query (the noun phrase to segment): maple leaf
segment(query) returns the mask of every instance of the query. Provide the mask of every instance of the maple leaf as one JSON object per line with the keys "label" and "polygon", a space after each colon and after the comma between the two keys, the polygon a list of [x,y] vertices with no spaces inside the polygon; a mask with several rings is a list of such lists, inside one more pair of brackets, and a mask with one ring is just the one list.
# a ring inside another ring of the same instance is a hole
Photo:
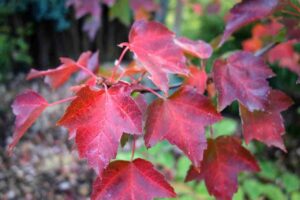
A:
{"label": "maple leaf", "polygon": [[193,167],[191,167],[187,174],[186,181],[197,180],[204,180],[207,188],[210,194],[221,200],[228,200],[232,199],[233,194],[237,191],[238,187],[238,174],[242,171],[259,171],[259,167],[255,159],[248,150],[243,147],[240,140],[236,138],[229,136],[221,136],[215,139],[207,139],[208,147],[205,151],[203,160],[201,163],[200,171],[198,171]]}
{"label": "maple leaf", "polygon": [[138,106],[130,96],[130,86],[124,83],[120,83],[111,87],[107,91],[105,90],[94,91],[87,87],[82,88],[77,94],[77,98],[73,101],[67,109],[63,117],[59,120],[58,124],[67,127],[71,134],[75,134],[75,140],[79,153],[80,157],[88,159],[88,164],[99,174],[101,174],[102,170],[106,167],[111,159],[115,158],[120,140],[121,137],[124,132],[132,134],[140,135],[142,131],[142,114]]}
{"label": "maple leaf", "polygon": [[61,65],[55,69],[51,69],[43,71],[39,71],[34,69],[31,69],[26,79],[29,80],[33,79],[38,77],[45,76],[45,82],[55,89],[59,87],[66,82],[73,73],[79,70],[79,68],[75,65],[78,64],[84,66],[86,66],[89,59],[92,53],[88,51],[81,54],[77,62],[73,61],[72,59],[66,58],[60,58],[62,65]]}
{"label": "maple leaf", "polygon": [[134,23],[131,29],[129,36],[129,46],[130,50],[134,52],[138,59],[149,73],[150,73],[151,77],[150,78],[156,86],[166,93],[167,93],[168,89],[168,73],[187,74],[189,73],[185,65],[186,60],[182,51],[175,43],[174,40],[175,34],[169,30],[163,25],[157,22],[148,22],[141,20]]}
{"label": "maple leaf", "polygon": [[211,46],[207,43],[201,40],[194,41],[184,37],[180,37],[175,39],[175,42],[183,51],[188,53],[201,59],[205,59],[209,58],[212,54],[213,50]]}
{"label": "maple leaf", "polygon": [[186,78],[183,84],[186,86],[190,86],[194,88],[196,88],[197,92],[198,92],[201,94],[203,94],[206,88],[207,79],[207,75],[204,69],[202,68],[198,68],[195,66],[189,66],[190,72],[189,76],[187,77]]}
{"label": "maple leaf", "polygon": [[286,151],[284,144],[281,137],[284,134],[285,130],[282,117],[279,113],[285,110],[292,105],[293,101],[287,96],[283,92],[276,90],[272,90],[269,96],[269,102],[267,107],[265,111],[257,111],[251,112],[247,110],[244,106],[240,105],[240,114],[242,121],[243,134],[245,138],[246,143],[248,143],[252,140],[255,139],[264,143],[270,146],[275,146],[285,151]]}
{"label": "maple leaf", "polygon": [[31,125],[34,123],[43,111],[48,105],[48,103],[42,96],[35,92],[31,90],[29,90],[17,96],[12,105],[12,107],[14,115],[16,115],[15,128],[12,141],[9,145],[8,149],[8,153],[11,154],[13,149],[16,145],[20,139]]}
{"label": "maple leaf", "polygon": [[269,53],[267,54],[269,62],[272,63],[279,61],[279,63],[280,67],[289,69],[291,71],[297,74],[298,76],[297,84],[298,83],[300,83],[300,55],[294,49],[293,45],[297,43],[297,40],[289,40],[289,41],[279,44],[269,51]]}
{"label": "maple leaf", "polygon": [[219,94],[218,97],[218,110],[222,110],[231,103],[235,100],[237,100],[245,106],[251,111],[256,110],[264,110],[267,103],[267,99],[270,89],[270,88],[266,79],[274,75],[271,69],[266,65],[262,59],[251,54],[251,53],[239,51],[233,54],[225,61],[220,59],[215,61],[213,68],[213,77],[215,84],[217,90]]}
{"label": "maple leaf", "polygon": [[243,1],[237,4],[230,10],[230,14],[228,19],[224,33],[219,46],[223,44],[229,37],[231,34],[243,26],[255,21],[259,19],[261,19],[271,14],[273,10],[277,7],[278,3],[278,0],[243,0]]}
{"label": "maple leaf", "polygon": [[108,200],[112,199],[129,200],[151,200],[157,198],[175,197],[176,195],[173,189],[165,180],[163,176],[159,172],[155,170],[153,165],[149,162],[145,160],[141,159],[136,159],[132,162],[126,161],[115,161],[111,163],[108,167],[103,173],[102,179],[98,177],[95,181],[93,185],[93,191],[91,197],[92,200]]}
{"label": "maple leaf", "polygon": [[200,160],[202,160],[203,152],[206,147],[206,140],[204,131],[204,127],[214,123],[221,119],[221,115],[216,111],[209,99],[205,96],[200,94],[191,88],[184,87],[180,89],[167,99],[158,99],[151,103],[148,108],[145,129],[145,143],[148,148],[152,146],[161,140],[165,139],[179,147],[190,159],[196,167],[198,165]]}

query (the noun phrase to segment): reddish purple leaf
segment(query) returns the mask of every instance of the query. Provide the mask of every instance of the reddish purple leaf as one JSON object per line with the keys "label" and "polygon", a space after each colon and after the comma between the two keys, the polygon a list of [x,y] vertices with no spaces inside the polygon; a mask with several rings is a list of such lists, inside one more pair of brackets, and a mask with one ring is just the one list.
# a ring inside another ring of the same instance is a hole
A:
{"label": "reddish purple leaf", "polygon": [[224,34],[221,40],[220,45],[221,45],[228,39],[231,34],[243,26],[244,26],[259,19],[266,17],[271,14],[274,9],[275,8],[276,8],[278,4],[278,0],[243,0],[243,1],[235,5],[230,11],[229,19],[228,19],[224,33]]}
{"label": "reddish purple leaf", "polygon": [[133,25],[130,32],[129,39],[129,49],[135,53],[139,60],[150,74],[151,76],[150,78],[162,91],[167,92],[168,90],[168,73],[188,74],[188,71],[185,64],[186,60],[182,51],[175,43],[174,40],[175,35],[163,25],[157,22],[136,21]]}
{"label": "reddish purple leaf", "polygon": [[[101,6],[99,2],[99,0],[69,0],[65,3],[67,7],[73,6],[75,10],[76,18],[78,19],[86,15],[90,15],[91,16],[87,19],[86,19],[84,23],[83,30],[88,33],[90,39],[92,40],[94,39],[99,28],[101,24],[101,15],[102,11]],[[110,6],[114,3],[114,0],[103,0],[103,4],[104,3]]]}
{"label": "reddish purple leaf", "polygon": [[13,149],[16,145],[20,139],[31,125],[34,123],[43,111],[48,105],[48,102],[41,96],[37,93],[33,91],[29,90],[17,96],[12,105],[12,107],[14,115],[16,115],[15,128],[12,141],[9,145],[8,149],[8,153],[11,154]]}
{"label": "reddish purple leaf", "polygon": [[107,91],[103,90],[95,91],[87,87],[82,88],[77,94],[77,98],[70,104],[63,117],[59,120],[58,124],[67,127],[71,133],[76,133],[75,139],[78,149],[80,157],[88,159],[88,164],[99,174],[101,174],[102,170],[106,167],[111,159],[115,158],[122,133],[127,133],[140,135],[142,131],[142,114],[138,106],[130,96],[130,87],[124,83],[111,86]]}
{"label": "reddish purple leaf", "polygon": [[99,2],[99,0],[88,0],[90,1],[82,0],[69,0],[66,2],[66,6],[68,7],[72,6],[75,8],[76,16],[77,20],[85,15],[90,14],[88,15],[94,16],[99,18],[101,13],[101,8]]}
{"label": "reddish purple leaf", "polygon": [[211,46],[207,43],[201,40],[194,41],[186,38],[184,37],[180,37],[175,39],[175,43],[185,52],[201,59],[205,59],[209,58],[212,54],[213,50]]}
{"label": "reddish purple leaf", "polygon": [[87,33],[90,40],[94,40],[96,36],[97,32],[99,29],[101,25],[101,18],[99,17],[91,17],[87,19],[86,19],[83,26],[83,31],[85,31]]}
{"label": "reddish purple leaf", "polygon": [[146,124],[145,129],[145,143],[148,148],[154,145],[158,142],[165,139],[179,147],[190,159],[196,167],[202,159],[204,149],[206,149],[206,140],[204,131],[204,127],[212,124],[221,119],[221,115],[216,111],[209,99],[190,88],[182,88],[167,99],[157,99],[148,107]]}
{"label": "reddish purple leaf", "polygon": [[241,141],[236,138],[229,136],[222,136],[215,139],[208,139],[208,147],[204,153],[204,158],[201,164],[199,173],[194,167],[191,167],[187,174],[186,181],[197,180],[204,180],[207,188],[210,194],[215,196],[218,200],[230,200],[235,192],[237,192],[238,186],[238,174],[242,171],[259,171],[259,167],[255,159],[248,150],[241,145]]}
{"label": "reddish purple leaf", "polygon": [[109,200],[113,199],[124,200],[151,200],[155,198],[160,198],[175,197],[176,195],[173,188],[166,182],[163,176],[159,172],[155,170],[153,165],[149,162],[145,160],[141,159],[136,159],[132,162],[126,161],[115,161],[111,163],[108,167],[103,173],[102,179],[98,177],[93,185],[93,192],[91,198],[93,200]]}
{"label": "reddish purple leaf", "polygon": [[275,146],[285,151],[286,151],[284,144],[281,137],[285,131],[283,120],[280,113],[285,110],[292,105],[293,101],[290,98],[280,91],[276,90],[272,90],[269,96],[269,102],[267,107],[265,111],[257,111],[251,112],[247,110],[244,106],[240,105],[240,113],[242,120],[243,135],[244,135],[246,143],[248,143],[252,140],[255,139],[264,143],[270,146]]}
{"label": "reddish purple leaf", "polygon": [[217,90],[219,94],[218,97],[218,110],[222,110],[231,103],[235,100],[237,100],[245,106],[251,111],[256,110],[264,110],[266,106],[267,102],[268,95],[270,91],[270,88],[266,79],[274,75],[272,71],[264,62],[261,58],[255,56],[250,53],[241,51],[233,54],[225,61],[220,59],[215,61],[213,69],[213,77],[215,84]]}
{"label": "reddish purple leaf", "polygon": [[82,53],[77,62],[73,61],[72,59],[66,58],[60,58],[62,65],[54,69],[44,70],[46,71],[40,71],[33,69],[31,69],[31,70],[27,77],[27,80],[43,76],[45,76],[45,82],[55,89],[59,87],[66,82],[73,73],[79,70],[77,66],[77,64],[84,66],[86,66],[89,59],[91,55],[91,52],[87,51],[89,52],[86,52]]}

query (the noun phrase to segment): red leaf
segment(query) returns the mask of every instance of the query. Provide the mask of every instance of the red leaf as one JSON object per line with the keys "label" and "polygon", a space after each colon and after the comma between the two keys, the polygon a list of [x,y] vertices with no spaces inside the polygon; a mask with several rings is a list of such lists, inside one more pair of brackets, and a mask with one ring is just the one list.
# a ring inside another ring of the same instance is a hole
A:
{"label": "red leaf", "polygon": [[47,101],[41,96],[37,93],[33,91],[29,90],[17,96],[12,105],[13,113],[16,115],[15,128],[12,141],[9,145],[8,149],[8,153],[11,154],[13,149],[16,145],[20,139],[31,125],[34,123],[43,111],[48,105]]}
{"label": "red leaf", "polygon": [[213,72],[213,79],[214,79],[216,88],[219,94],[218,99],[218,110],[222,110],[231,103],[235,100],[237,100],[245,106],[251,111],[256,110],[264,110],[266,106],[267,102],[267,98],[270,90],[270,88],[266,79],[273,76],[272,70],[267,66],[261,58],[255,56],[250,53],[244,52],[236,52],[229,57],[226,62],[222,60],[218,60],[214,63]]}
{"label": "red leaf", "polygon": [[27,80],[43,76],[45,76],[45,82],[55,89],[57,88],[66,82],[73,73],[79,70],[79,68],[75,64],[79,64],[83,66],[86,66],[89,59],[91,55],[91,52],[87,51],[89,52],[86,52],[82,53],[77,62],[77,63],[71,59],[67,58],[60,58],[60,59],[63,64],[58,67],[55,69],[51,69],[43,71],[39,71],[34,69],[31,69],[31,70],[27,77]]}
{"label": "red leaf", "polygon": [[228,136],[222,136],[215,139],[208,139],[208,147],[204,153],[204,158],[201,163],[200,172],[197,172],[196,168],[191,167],[187,174],[186,181],[197,180],[204,180],[207,188],[210,194],[221,200],[230,200],[235,192],[237,192],[238,186],[238,182],[237,175],[242,171],[259,171],[259,167],[255,159],[248,150],[241,145],[241,141],[236,138]]}
{"label": "red leaf", "polygon": [[212,54],[213,51],[211,46],[207,43],[201,40],[194,41],[186,38],[184,37],[180,37],[175,39],[175,42],[183,51],[188,53],[201,59],[205,59],[209,58]]}
{"label": "red leaf", "polygon": [[188,156],[196,167],[202,159],[204,149],[206,149],[206,140],[204,131],[204,127],[214,123],[221,119],[221,116],[215,109],[208,98],[196,92],[190,88],[181,88],[166,100],[160,99],[155,100],[148,108],[147,113],[147,117],[145,131],[145,143],[148,148],[154,145],[159,141],[166,139],[171,143],[176,145]]}
{"label": "red leaf", "polygon": [[188,77],[185,79],[184,84],[184,85],[193,87],[194,89],[195,87],[198,93],[203,94],[206,88],[207,79],[207,75],[204,69],[195,67],[197,66],[190,66],[189,69],[190,69],[190,73]]}
{"label": "red leaf", "polygon": [[86,158],[90,166],[99,174],[101,174],[102,170],[106,167],[111,159],[115,158],[120,140],[121,137],[124,132],[139,135],[142,131],[142,114],[138,106],[130,96],[130,87],[124,83],[113,86],[106,91],[104,90],[95,91],[87,87],[82,88],[77,94],[77,98],[70,104],[63,117],[59,120],[58,124],[67,127],[71,133],[76,133],[76,137],[75,139],[78,149],[80,157]]}
{"label": "red leaf", "polygon": [[277,61],[279,61],[279,63],[280,67],[289,69],[290,70],[298,75],[299,77],[297,81],[297,83],[300,83],[300,55],[294,49],[293,45],[297,43],[297,41],[295,40],[292,40],[279,44],[269,51],[268,56],[268,58],[269,62],[273,63]]}
{"label": "red leaf", "polygon": [[243,26],[255,21],[259,19],[261,19],[271,14],[274,9],[277,5],[278,4],[278,0],[243,0],[243,1],[235,5],[230,11],[229,19],[228,19],[224,33],[224,34],[221,40],[220,45],[221,45],[228,39],[231,34]]}
{"label": "red leaf", "polygon": [[155,198],[160,198],[175,197],[176,195],[172,187],[166,182],[164,178],[159,172],[155,170],[153,165],[149,162],[145,160],[141,159],[136,159],[132,162],[124,161],[115,161],[111,163],[108,168],[104,171],[102,179],[98,177],[93,185],[93,192],[91,198],[93,200],[109,200],[113,199],[132,200],[151,200]]}
{"label": "red leaf", "polygon": [[129,37],[129,46],[130,50],[134,52],[140,61],[146,69],[151,75],[150,79],[163,91],[166,92],[168,91],[168,78],[167,74],[170,73],[187,74],[188,72],[185,65],[186,60],[182,51],[175,43],[174,40],[175,35],[163,25],[157,22],[136,21],[133,25],[130,32]]}
{"label": "red leaf", "polygon": [[242,120],[243,135],[244,135],[246,143],[248,143],[252,140],[255,139],[264,143],[270,146],[275,146],[285,151],[286,151],[284,144],[281,137],[284,134],[285,130],[282,117],[279,113],[285,110],[293,104],[292,100],[282,92],[277,90],[272,90],[269,96],[269,102],[267,107],[265,111],[257,111],[251,112],[247,110],[244,106],[240,105],[240,113]]}

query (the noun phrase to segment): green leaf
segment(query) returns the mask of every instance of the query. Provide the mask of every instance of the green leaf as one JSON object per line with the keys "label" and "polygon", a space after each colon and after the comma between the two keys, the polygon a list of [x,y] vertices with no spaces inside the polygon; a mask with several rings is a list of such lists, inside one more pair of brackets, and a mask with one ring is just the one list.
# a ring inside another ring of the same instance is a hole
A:
{"label": "green leaf", "polygon": [[291,200],[299,200],[300,198],[300,192],[293,192],[291,196]]}
{"label": "green leaf", "polygon": [[182,181],[183,181],[191,164],[190,160],[185,156],[181,156],[178,160],[177,164],[176,177],[176,178],[181,180]]}
{"label": "green leaf", "polygon": [[129,2],[128,0],[118,0],[115,4],[110,10],[110,18],[111,20],[116,18],[125,25],[128,26],[130,25],[131,19],[130,13]]}
{"label": "green leaf", "polygon": [[274,200],[285,200],[287,199],[284,195],[283,193],[278,186],[273,185],[269,184],[265,184],[267,185],[262,185],[262,192],[264,195],[265,196],[269,198],[267,199]]}
{"label": "green leaf", "polygon": [[261,172],[258,175],[264,178],[270,179],[271,180],[275,180],[278,176],[279,172],[276,165],[274,165],[276,164],[269,161],[260,161]]}
{"label": "green leaf", "polygon": [[299,177],[296,177],[298,176],[287,172],[283,174],[282,178],[282,182],[284,187],[288,193],[290,193],[299,189],[300,187],[300,182]]}
{"label": "green leaf", "polygon": [[[217,137],[223,135],[231,135],[235,133],[237,129],[238,124],[237,121],[230,118],[224,118],[224,119],[218,122],[213,125],[214,135],[214,137]],[[207,134],[209,134],[208,132]],[[209,130],[208,131],[209,133]]]}
{"label": "green leaf", "polygon": [[248,195],[249,199],[253,200],[257,200],[258,199],[262,192],[262,183],[261,185],[258,181],[249,179],[250,180],[246,180],[243,185],[243,189],[247,195]]}
{"label": "green leaf", "polygon": [[244,200],[245,198],[244,192],[242,188],[240,186],[237,192],[237,193],[234,194],[233,199],[234,200]]}

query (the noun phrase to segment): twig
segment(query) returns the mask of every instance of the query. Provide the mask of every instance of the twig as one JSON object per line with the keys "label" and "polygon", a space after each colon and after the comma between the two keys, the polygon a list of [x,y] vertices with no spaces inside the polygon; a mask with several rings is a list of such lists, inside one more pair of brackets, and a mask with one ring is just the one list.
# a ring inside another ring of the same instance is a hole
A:
{"label": "twig", "polygon": [[74,100],[76,97],[77,96],[71,96],[73,97],[69,97],[61,100],[56,101],[52,103],[48,104],[48,106],[52,106],[66,102]]}
{"label": "twig", "polygon": [[277,45],[278,44],[280,43],[278,42],[273,42],[267,45],[261,49],[257,51],[256,51],[254,55],[258,57],[262,56]]}
{"label": "twig", "polygon": [[[146,88],[148,89],[144,88],[138,88],[134,90],[134,91],[142,93],[149,93],[150,92],[149,89],[151,89],[153,91],[158,92],[161,90],[158,88]],[[173,85],[168,88],[170,89],[175,89],[181,86],[182,84],[183,83],[180,83]]]}
{"label": "twig", "polygon": [[136,136],[135,135],[133,136],[132,147],[131,160],[132,161],[134,157],[136,146]]}

